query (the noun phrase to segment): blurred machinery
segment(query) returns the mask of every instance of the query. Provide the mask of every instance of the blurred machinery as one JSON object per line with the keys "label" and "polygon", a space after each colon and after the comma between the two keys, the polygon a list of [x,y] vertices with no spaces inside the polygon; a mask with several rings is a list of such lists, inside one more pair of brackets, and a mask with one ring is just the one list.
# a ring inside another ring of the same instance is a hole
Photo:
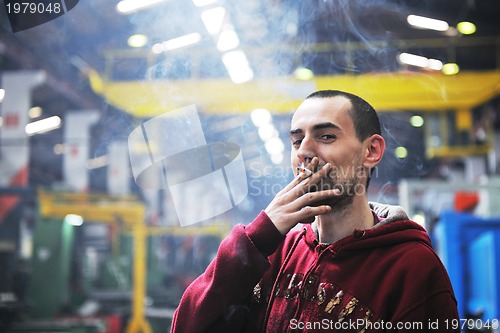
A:
{"label": "blurred machinery", "polygon": [[[460,318],[469,320],[466,329],[470,331],[498,331],[498,319],[500,315],[500,208],[498,204],[500,197],[500,180],[496,178],[484,178],[476,183],[461,181],[452,182],[438,181],[431,182],[410,180],[401,181],[399,188],[400,203],[414,220],[421,222],[431,235],[432,241],[449,274],[457,299]],[[483,323],[487,323],[485,327],[480,327]]]}
{"label": "blurred machinery", "polygon": [[[228,226],[221,224],[181,228],[177,227],[148,226],[145,222],[145,211],[143,203],[133,196],[115,196],[81,193],[65,193],[40,190],[38,194],[39,204],[39,215],[32,234],[32,255],[30,260],[24,263],[27,267],[24,278],[26,294],[18,298],[26,300],[21,316],[6,325],[0,321],[0,327],[8,332],[31,331],[31,332],[64,330],[70,332],[142,332],[146,333],[156,331],[154,325],[161,325],[158,330],[169,326],[173,311],[186,285],[206,267],[223,236],[228,232]],[[80,227],[75,221],[86,221]]]}
{"label": "blurred machinery", "polygon": [[[490,327],[475,327],[485,331],[498,331],[498,320],[500,316],[500,217],[492,218],[481,218],[468,213],[445,212],[441,216],[435,227],[434,233],[437,252],[442,259],[449,274],[458,303],[460,318],[480,319],[478,326],[487,322]],[[492,321],[496,320],[496,324]]]}

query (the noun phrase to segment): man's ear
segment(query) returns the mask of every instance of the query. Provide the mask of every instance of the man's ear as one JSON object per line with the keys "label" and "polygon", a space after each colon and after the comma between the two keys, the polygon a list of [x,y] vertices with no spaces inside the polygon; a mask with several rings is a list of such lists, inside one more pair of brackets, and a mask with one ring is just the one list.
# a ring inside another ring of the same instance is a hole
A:
{"label": "man's ear", "polygon": [[384,154],[385,148],[386,146],[385,141],[381,135],[377,134],[373,134],[370,138],[366,139],[365,143],[366,145],[365,149],[365,153],[363,165],[365,168],[370,169],[374,167],[379,163],[382,158]]}

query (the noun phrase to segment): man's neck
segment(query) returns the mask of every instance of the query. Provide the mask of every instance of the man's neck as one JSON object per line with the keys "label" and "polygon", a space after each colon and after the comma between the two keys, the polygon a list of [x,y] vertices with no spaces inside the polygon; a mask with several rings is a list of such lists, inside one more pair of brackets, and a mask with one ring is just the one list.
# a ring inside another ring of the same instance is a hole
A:
{"label": "man's neck", "polygon": [[327,214],[319,216],[317,219],[319,238],[319,243],[324,243],[331,244],[353,233],[354,229],[367,229],[372,227],[374,223],[374,219],[366,197],[362,196],[354,197],[352,204],[340,211],[333,211]]}

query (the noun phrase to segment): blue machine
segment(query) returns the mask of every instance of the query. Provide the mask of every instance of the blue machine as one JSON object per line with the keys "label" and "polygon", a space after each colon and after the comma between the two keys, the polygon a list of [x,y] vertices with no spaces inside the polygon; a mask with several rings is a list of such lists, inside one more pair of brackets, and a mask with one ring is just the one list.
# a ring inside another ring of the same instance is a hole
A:
{"label": "blue machine", "polygon": [[458,307],[460,318],[476,317],[485,320],[500,319],[500,217],[487,219],[464,213],[446,212],[441,217],[434,229],[433,238],[434,245],[447,270],[451,280],[458,303]]}

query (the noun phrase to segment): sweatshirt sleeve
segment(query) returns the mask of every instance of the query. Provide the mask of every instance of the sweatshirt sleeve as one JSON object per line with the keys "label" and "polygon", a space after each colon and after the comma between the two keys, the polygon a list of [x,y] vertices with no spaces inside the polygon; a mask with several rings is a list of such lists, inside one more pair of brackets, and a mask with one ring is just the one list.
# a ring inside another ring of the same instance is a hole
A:
{"label": "sweatshirt sleeve", "polygon": [[401,330],[397,330],[401,332],[410,332],[415,330],[416,325],[421,325],[417,328],[426,332],[460,332],[460,322],[456,302],[453,295],[450,291],[441,291],[431,295],[422,302],[418,304],[415,304],[414,308],[405,315],[399,322],[407,323],[407,327],[413,329]]}
{"label": "sweatshirt sleeve", "polygon": [[199,333],[213,331],[209,328],[221,321],[232,321],[241,306],[247,303],[255,286],[270,266],[268,256],[275,252],[284,239],[265,212],[261,212],[254,221],[247,226],[241,224],[234,227],[230,234],[221,243],[216,258],[212,261],[203,274],[190,284],[184,293],[174,315],[171,329],[171,333]]}
{"label": "sweatshirt sleeve", "polygon": [[[460,332],[459,321],[459,316],[457,307],[457,303],[450,280],[444,267],[439,258],[428,244],[424,247],[420,247],[419,255],[412,257],[418,259],[411,261],[411,266],[414,271],[413,277],[406,285],[401,288],[404,292],[405,298],[401,300],[401,304],[407,305],[400,308],[401,312],[396,315],[394,322],[403,322],[412,327],[412,325],[420,325],[418,331],[431,332]],[[397,330],[403,332],[411,332],[412,330]]]}

